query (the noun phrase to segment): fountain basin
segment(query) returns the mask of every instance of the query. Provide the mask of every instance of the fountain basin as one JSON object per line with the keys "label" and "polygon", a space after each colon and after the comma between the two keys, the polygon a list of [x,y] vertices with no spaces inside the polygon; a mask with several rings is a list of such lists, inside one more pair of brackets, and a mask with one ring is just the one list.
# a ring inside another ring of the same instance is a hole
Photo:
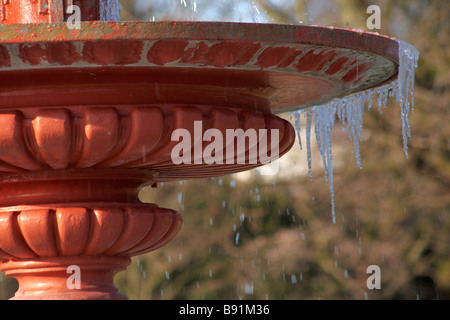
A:
{"label": "fountain basin", "polygon": [[255,165],[199,165],[172,165],[170,151],[174,145],[169,134],[178,128],[192,128],[194,121],[203,121],[203,132],[209,128],[232,129],[276,129],[280,131],[280,157],[293,145],[294,133],[291,125],[272,114],[319,104],[392,81],[398,74],[398,44],[395,40],[375,34],[332,28],[260,24],[195,22],[83,22],[80,30],[69,29],[65,23],[0,25],[0,108],[3,114],[0,120],[4,127],[0,168],[3,172],[105,168],[143,168],[156,171],[155,181],[162,181],[212,176],[252,169]]}
{"label": "fountain basin", "polygon": [[[0,71],[5,75],[0,94],[0,102],[6,98],[11,106],[17,106],[17,100],[23,99],[32,105],[83,104],[94,100],[96,104],[155,103],[211,104],[238,107],[277,113],[319,104],[394,80],[398,71],[398,42],[392,39],[375,34],[350,30],[309,26],[262,24],[199,22],[83,22],[80,29],[69,29],[65,23],[0,25]],[[59,90],[65,99],[58,100],[45,94],[50,86]],[[29,87],[32,82],[35,92],[33,100],[22,88]]]}

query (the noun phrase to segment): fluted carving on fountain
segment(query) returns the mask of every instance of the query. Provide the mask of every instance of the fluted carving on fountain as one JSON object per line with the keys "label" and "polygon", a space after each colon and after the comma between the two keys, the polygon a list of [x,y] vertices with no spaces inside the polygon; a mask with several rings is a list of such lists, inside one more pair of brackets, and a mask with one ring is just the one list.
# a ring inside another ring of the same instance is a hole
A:
{"label": "fluted carving on fountain", "polygon": [[[294,142],[293,128],[287,121],[273,115],[244,109],[209,106],[193,106],[162,105],[160,106],[144,106],[96,107],[86,108],[80,113],[80,107],[38,109],[32,112],[17,110],[0,113],[0,172],[5,174],[12,173],[38,172],[48,170],[72,170],[122,168],[143,168],[156,171],[158,180],[189,177],[193,174],[202,176],[217,175],[222,169],[224,174],[256,167],[251,164],[239,164],[235,160],[233,164],[219,166],[214,164],[208,166],[189,164],[173,165],[171,157],[171,150],[179,141],[171,141],[170,133],[177,129],[187,129],[193,131],[194,121],[202,122],[203,132],[210,128],[220,129],[225,139],[227,129],[263,129],[270,130],[275,129],[279,131],[279,146],[280,156],[287,152]],[[185,167],[192,167],[194,172],[187,172]],[[250,146],[246,145],[245,153],[249,151]],[[208,143],[203,143],[202,149],[206,147]],[[226,147],[225,140],[222,147]]]}
{"label": "fluted carving on fountain", "polygon": [[162,246],[173,238],[180,230],[182,221],[181,217],[176,211],[160,208],[155,205],[143,204],[142,205],[114,206],[110,205],[86,207],[56,206],[17,207],[0,213],[0,258],[4,260],[15,259],[45,258],[63,256],[100,255],[132,256],[152,251]]}

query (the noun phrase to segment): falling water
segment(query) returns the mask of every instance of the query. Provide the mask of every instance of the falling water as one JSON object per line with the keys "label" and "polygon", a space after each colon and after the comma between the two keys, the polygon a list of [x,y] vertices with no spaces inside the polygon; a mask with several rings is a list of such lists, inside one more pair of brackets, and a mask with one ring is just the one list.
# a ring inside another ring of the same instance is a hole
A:
{"label": "falling water", "polygon": [[197,19],[197,1],[195,0],[180,0],[180,4],[185,8],[188,8],[189,10],[188,17],[187,15],[188,20],[192,21],[196,21]]}
{"label": "falling water", "polygon": [[418,52],[414,47],[403,41],[398,41],[399,47],[399,68],[397,81],[376,88],[356,93],[340,99],[335,99],[328,103],[291,112],[291,118],[295,119],[294,126],[298,135],[300,148],[302,148],[300,132],[301,128],[301,114],[306,118],[306,139],[308,168],[311,177],[311,146],[310,142],[312,122],[314,118],[314,130],[318,147],[322,160],[325,173],[325,178],[329,186],[331,197],[332,222],[336,223],[333,178],[332,155],[332,130],[337,117],[341,122],[344,129],[348,130],[349,138],[353,143],[355,156],[358,167],[362,168],[359,142],[362,136],[363,114],[366,103],[369,110],[376,93],[378,97],[378,106],[379,111],[387,107],[387,99],[394,96],[399,103],[401,111],[403,146],[406,157],[408,157],[408,142],[411,137],[411,131],[409,119],[409,114],[414,111],[414,73],[419,56]]}
{"label": "falling water", "polygon": [[105,1],[100,1],[100,20],[105,21],[120,21],[120,10],[121,6],[119,0],[109,0]]}

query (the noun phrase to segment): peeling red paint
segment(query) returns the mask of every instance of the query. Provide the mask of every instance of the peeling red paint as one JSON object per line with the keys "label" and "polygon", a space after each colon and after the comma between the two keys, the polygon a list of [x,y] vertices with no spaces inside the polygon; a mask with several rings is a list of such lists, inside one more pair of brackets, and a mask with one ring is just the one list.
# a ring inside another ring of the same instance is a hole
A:
{"label": "peeling red paint", "polygon": [[143,47],[143,42],[139,40],[130,40],[128,41],[99,41],[85,42],[83,50],[83,60],[89,63],[104,65],[125,65],[139,62],[141,58]]}
{"label": "peeling red paint", "polygon": [[355,80],[359,80],[361,77],[373,64],[372,64],[368,62],[366,63],[358,64],[345,74],[342,78],[343,82],[347,83],[351,82]]}
{"label": "peeling red paint", "polygon": [[329,66],[325,72],[326,74],[331,75],[335,74],[336,72],[341,71],[342,66],[349,60],[347,57],[341,57]]}
{"label": "peeling red paint", "polygon": [[296,57],[303,52],[295,48],[283,47],[269,47],[260,54],[256,64],[264,68],[274,67],[285,68],[289,66],[294,62]]}
{"label": "peeling red paint", "polygon": [[311,71],[321,71],[326,63],[333,60],[337,54],[334,50],[323,49],[320,53],[316,53],[312,50],[304,55],[299,61],[296,66],[297,70],[302,72]]}
{"label": "peeling red paint", "polygon": [[181,59],[181,62],[186,63],[192,64],[205,65],[207,64],[207,60],[205,57],[206,54],[209,49],[209,46],[204,42],[198,42],[195,47],[190,48],[186,49]]}
{"label": "peeling red paint", "polygon": [[152,45],[152,46],[148,52],[147,57],[147,61],[154,64],[159,65],[163,65],[167,63],[175,61],[179,59],[183,56],[185,49],[189,43],[187,40],[160,40]]}
{"label": "peeling red paint", "polygon": [[213,45],[208,51],[205,56],[205,57],[209,63],[217,67],[238,66],[247,64],[250,61],[261,46],[261,44],[250,41],[243,42],[245,41],[236,42],[232,41],[233,42],[223,42]]}
{"label": "peeling red paint", "polygon": [[19,45],[19,56],[22,61],[30,64],[34,66],[40,65],[42,61],[47,61],[51,64],[67,65],[71,65],[75,62],[81,60],[77,52],[74,44],[69,42],[55,42],[53,43],[39,44],[41,43]]}

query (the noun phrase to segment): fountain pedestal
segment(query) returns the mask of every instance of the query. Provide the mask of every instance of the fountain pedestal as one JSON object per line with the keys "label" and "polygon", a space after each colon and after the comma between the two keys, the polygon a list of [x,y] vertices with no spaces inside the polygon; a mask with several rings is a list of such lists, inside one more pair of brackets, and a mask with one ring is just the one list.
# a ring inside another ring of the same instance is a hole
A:
{"label": "fountain pedestal", "polygon": [[[398,69],[398,45],[396,41],[377,35],[317,27],[221,23],[129,22],[94,21],[118,15],[105,9],[105,1],[22,0],[18,1],[1,1],[0,50],[0,270],[20,281],[15,299],[124,299],[111,282],[115,273],[126,268],[131,257],[155,250],[168,243],[181,230],[182,218],[177,212],[150,204],[142,204],[138,197],[139,188],[146,185],[156,186],[161,182],[218,176],[251,169],[264,164],[254,151],[277,145],[276,159],[289,151],[295,140],[295,130],[289,122],[272,114],[321,103],[378,85],[396,78]],[[246,144],[225,161],[228,140],[220,142],[214,152],[224,154],[223,162],[206,163],[202,160],[175,164],[171,153],[179,142],[171,136],[179,129],[190,134],[187,153],[194,159],[213,142],[196,140],[211,128],[225,138],[231,129],[239,140],[251,131],[257,133],[255,140]],[[79,30],[68,28],[61,10],[70,4],[81,5],[82,22]],[[278,140],[270,138],[264,133],[276,129]],[[245,155],[245,163],[237,161],[240,154]],[[201,124],[199,133],[196,124]]]}
{"label": "fountain pedestal", "polygon": [[[10,262],[3,270],[6,275],[16,278],[19,282],[20,286],[12,300],[123,300],[127,299],[126,295],[120,293],[114,285],[113,280],[114,275],[118,272],[126,269],[131,260],[126,257],[104,256],[69,256],[62,258],[48,258],[17,260]],[[80,275],[80,280],[76,279]],[[74,269],[74,266],[80,269]]]}
{"label": "fountain pedestal", "polygon": [[[170,241],[180,229],[182,224],[181,216],[173,210],[161,208],[153,204],[141,204],[137,197],[138,188],[145,183],[152,183],[151,174],[131,170],[121,171],[75,171],[47,171],[42,173],[11,175],[1,179],[2,201],[0,216],[1,270],[19,281],[19,290],[13,299],[122,299],[127,298],[118,292],[113,283],[114,274],[126,268],[132,256],[155,250]],[[11,203],[29,203],[28,205],[4,206]],[[46,204],[32,204],[41,202]]]}

